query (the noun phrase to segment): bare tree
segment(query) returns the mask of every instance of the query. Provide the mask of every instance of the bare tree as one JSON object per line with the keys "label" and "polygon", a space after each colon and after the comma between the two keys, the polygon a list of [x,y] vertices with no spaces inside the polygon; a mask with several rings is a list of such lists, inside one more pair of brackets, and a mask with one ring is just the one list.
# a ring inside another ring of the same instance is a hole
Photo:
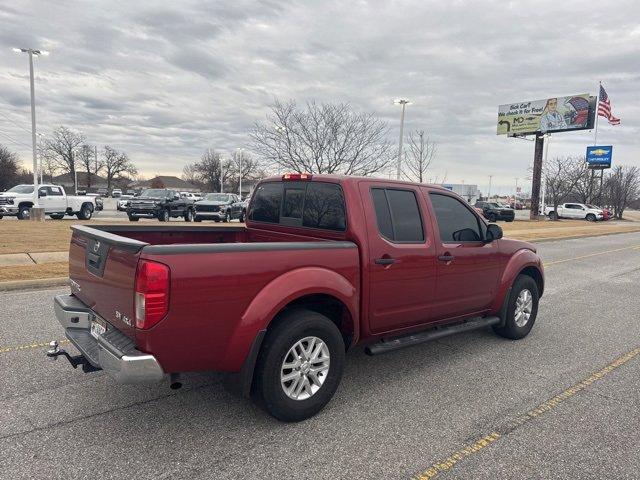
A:
{"label": "bare tree", "polygon": [[245,151],[234,151],[228,164],[229,176],[228,180],[229,190],[234,192],[239,191],[239,182],[240,174],[242,174],[242,181],[257,180],[266,177],[267,175],[259,161],[249,153]]}
{"label": "bare tree", "polygon": [[256,124],[250,134],[253,150],[276,168],[303,173],[361,175],[369,175],[384,169],[391,159],[391,147],[386,138],[388,131],[387,124],[371,114],[353,112],[349,104],[344,103],[338,104],[308,102],[305,109],[299,109],[294,101],[283,103],[276,101],[272,106],[266,122]]}
{"label": "bare tree", "polygon": [[16,185],[19,172],[19,160],[17,154],[11,151],[3,145],[0,145],[0,191],[3,191]]}
{"label": "bare tree", "polygon": [[55,161],[51,158],[47,156],[41,156],[41,166],[43,173],[43,179],[49,178],[48,179],[49,182],[53,182],[53,177],[57,174],[58,170],[58,166]]}
{"label": "bare tree", "polygon": [[553,207],[553,212],[552,219],[557,220],[557,207],[561,203],[570,195],[575,191],[576,185],[585,174],[586,166],[583,158],[577,157],[556,157],[547,161],[544,167],[543,174],[546,185],[546,191],[548,196],[551,200]]}
{"label": "bare tree", "polygon": [[182,178],[183,180],[188,182],[192,184],[195,184],[199,182],[199,176],[194,164],[188,164],[183,167]]}
{"label": "bare tree", "polygon": [[104,168],[106,175],[107,187],[110,191],[111,187],[111,184],[116,180],[125,176],[134,177],[137,173],[137,169],[130,160],[126,153],[117,150],[107,145],[105,145],[102,154]]}
{"label": "bare tree", "polygon": [[96,157],[96,151],[94,147],[84,143],[80,148],[77,157],[79,161],[79,166],[87,175],[87,183],[86,185],[87,189],[91,188],[92,175],[97,176],[100,171],[104,168],[104,161]]}
{"label": "bare tree", "polygon": [[231,173],[229,168],[230,164],[229,160],[224,160],[220,153],[209,147],[202,155],[199,162],[193,164],[193,168],[196,173],[198,178],[206,187],[211,192],[222,191],[222,184],[226,185]]}
{"label": "bare tree", "polygon": [[435,156],[437,148],[435,142],[430,141],[423,130],[417,130],[409,134],[408,141],[408,150],[405,154],[405,159],[403,163],[405,176],[420,183],[424,183],[426,179],[426,174]]}
{"label": "bare tree", "polygon": [[75,183],[75,175],[77,163],[77,155],[85,139],[83,134],[71,130],[66,127],[61,126],[52,133],[51,137],[44,140],[41,152],[44,158],[47,158],[56,165],[57,169],[65,173],[69,173],[74,187],[74,192],[77,187]]}
{"label": "bare tree", "polygon": [[613,207],[615,217],[619,219],[623,219],[623,213],[629,204],[640,198],[640,168],[633,166],[627,166],[617,165],[607,178],[604,187],[607,203]]}

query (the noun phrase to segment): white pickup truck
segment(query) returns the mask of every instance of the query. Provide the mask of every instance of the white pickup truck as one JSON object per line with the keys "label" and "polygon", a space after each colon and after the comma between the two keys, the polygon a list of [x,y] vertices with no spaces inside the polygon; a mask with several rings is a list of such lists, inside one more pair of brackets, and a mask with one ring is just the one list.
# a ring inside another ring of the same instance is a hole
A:
{"label": "white pickup truck", "polygon": [[[44,184],[38,186],[38,200],[39,206],[45,209],[45,214],[54,219],[61,219],[66,215],[76,215],[79,220],[89,220],[96,209],[96,198],[88,196],[67,196],[63,187],[49,184]],[[33,197],[34,185],[24,184],[16,186],[5,192],[0,193],[0,219],[4,216],[15,216],[20,220],[29,218],[30,211],[33,206]]]}
{"label": "white pickup truck", "polygon": [[576,219],[583,219],[594,222],[599,220],[603,220],[603,212],[601,209],[593,208],[581,203],[565,203],[558,205],[557,210],[555,212],[553,206],[547,206],[545,209],[544,214],[551,219],[559,218]]}

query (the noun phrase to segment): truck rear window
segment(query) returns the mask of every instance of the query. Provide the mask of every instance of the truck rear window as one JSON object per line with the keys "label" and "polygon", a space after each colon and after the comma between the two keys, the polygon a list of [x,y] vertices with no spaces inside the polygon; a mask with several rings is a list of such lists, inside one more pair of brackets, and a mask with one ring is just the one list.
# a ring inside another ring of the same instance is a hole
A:
{"label": "truck rear window", "polygon": [[339,185],[330,183],[318,182],[295,182],[287,183],[271,182],[260,185],[254,194],[252,205],[249,215],[249,219],[254,221],[339,231],[344,231],[346,227],[346,221],[343,192]]}

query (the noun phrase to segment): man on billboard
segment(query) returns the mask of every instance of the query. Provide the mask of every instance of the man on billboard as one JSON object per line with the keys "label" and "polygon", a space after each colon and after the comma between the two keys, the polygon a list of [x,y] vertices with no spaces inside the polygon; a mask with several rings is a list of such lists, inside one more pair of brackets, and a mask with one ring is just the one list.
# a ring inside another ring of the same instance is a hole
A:
{"label": "man on billboard", "polygon": [[540,119],[540,132],[546,132],[550,130],[555,130],[566,129],[567,125],[565,121],[564,116],[557,111],[558,98],[549,98],[547,101],[541,116]]}

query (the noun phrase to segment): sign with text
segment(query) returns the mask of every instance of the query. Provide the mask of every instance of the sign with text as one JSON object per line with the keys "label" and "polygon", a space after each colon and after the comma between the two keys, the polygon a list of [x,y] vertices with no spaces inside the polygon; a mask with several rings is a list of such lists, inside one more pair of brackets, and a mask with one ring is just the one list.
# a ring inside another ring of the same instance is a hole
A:
{"label": "sign with text", "polygon": [[611,168],[612,154],[613,146],[588,146],[586,152],[586,161],[590,169],[591,168],[600,169]]}
{"label": "sign with text", "polygon": [[530,134],[560,132],[593,128],[596,98],[586,94],[579,94],[565,97],[556,97],[540,100],[500,105],[498,112],[497,134],[514,134],[525,135]]}

